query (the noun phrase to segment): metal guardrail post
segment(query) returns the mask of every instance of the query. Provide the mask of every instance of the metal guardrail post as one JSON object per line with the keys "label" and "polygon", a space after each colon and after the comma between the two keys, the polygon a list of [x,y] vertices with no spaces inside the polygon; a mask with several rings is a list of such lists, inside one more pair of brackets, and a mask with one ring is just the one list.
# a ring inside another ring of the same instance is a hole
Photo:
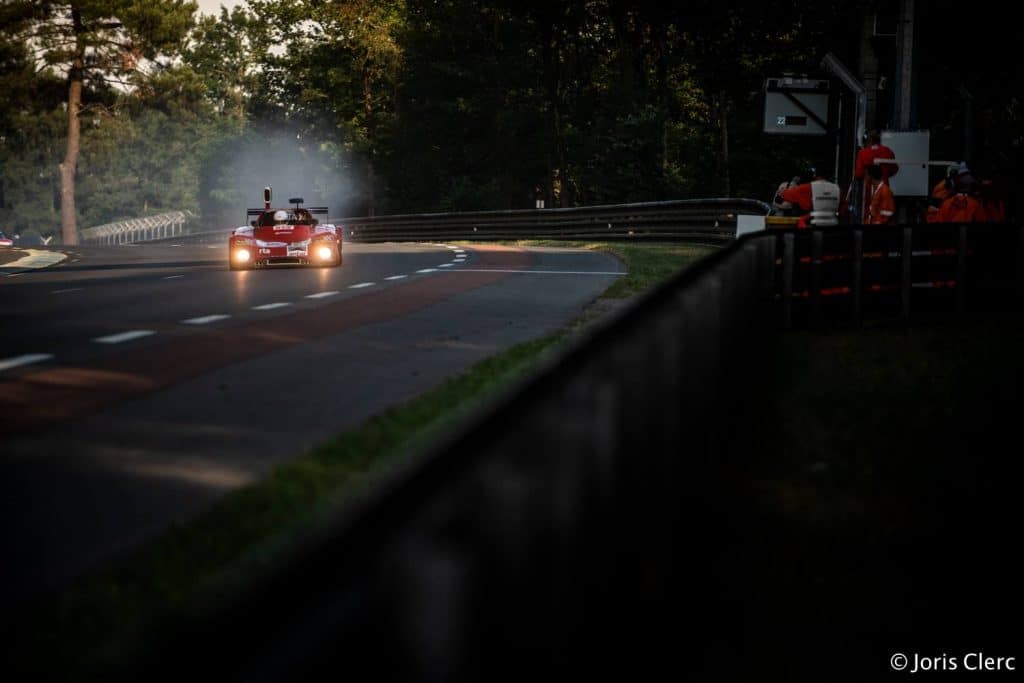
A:
{"label": "metal guardrail post", "polygon": [[863,292],[863,230],[856,228],[853,232],[852,277],[851,298],[851,323],[855,325],[861,324],[862,320]]}
{"label": "metal guardrail post", "polygon": [[822,273],[822,259],[824,235],[823,231],[818,229],[812,232],[811,261],[812,274],[811,281],[811,292],[810,296],[811,314],[812,326],[820,323],[821,305]]}
{"label": "metal guardrail post", "polygon": [[1024,224],[1018,228],[1018,239],[1017,270],[1016,277],[1017,283],[1017,295],[1019,300],[1024,301]]}
{"label": "metal guardrail post", "polygon": [[967,259],[968,241],[967,239],[968,229],[967,225],[960,225],[958,229],[957,261],[956,268],[956,311],[958,315],[964,315],[966,304],[967,274]]}
{"label": "metal guardrail post", "polygon": [[771,317],[775,307],[774,302],[775,298],[776,256],[777,237],[773,235],[765,235],[757,238],[751,238],[751,242],[756,245],[757,272],[756,277],[756,294],[758,301],[758,308],[755,313],[757,325],[762,328],[767,328],[775,322]]}
{"label": "metal guardrail post", "polygon": [[903,235],[901,257],[901,315],[904,320],[909,320],[911,311],[912,269],[912,241],[913,227],[905,227],[903,230]]}
{"label": "metal guardrail post", "polygon": [[[702,328],[705,332],[702,347],[706,369],[703,400],[710,409],[707,419],[712,420],[715,414],[713,408],[718,404],[721,373],[720,357],[724,341],[722,333],[722,289],[722,275],[720,269],[706,275],[699,288],[705,301],[703,314],[701,318],[703,322]],[[705,425],[704,446],[699,454],[704,464],[710,465],[714,455],[714,434]]]}
{"label": "metal guardrail post", "polygon": [[784,242],[782,265],[782,295],[783,325],[784,329],[792,329],[793,281],[795,262],[795,235],[791,233],[786,233],[783,238]]}
{"label": "metal guardrail post", "polygon": [[757,238],[756,242],[758,249],[759,286],[763,304],[769,305],[774,297],[775,280],[776,238],[773,234]]}

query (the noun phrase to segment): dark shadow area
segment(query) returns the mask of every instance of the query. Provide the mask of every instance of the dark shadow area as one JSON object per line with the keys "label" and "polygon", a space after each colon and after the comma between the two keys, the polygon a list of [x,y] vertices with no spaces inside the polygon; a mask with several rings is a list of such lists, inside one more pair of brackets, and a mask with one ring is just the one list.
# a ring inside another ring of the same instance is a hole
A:
{"label": "dark shadow area", "polygon": [[1019,396],[1024,365],[1019,352],[1024,336],[1021,319],[988,319],[957,325],[780,334],[770,352],[776,363],[763,365],[740,407],[735,428],[725,429],[727,461],[716,467],[719,495],[713,507],[720,547],[714,555],[723,612],[732,615],[729,636],[721,640],[739,680],[872,680],[903,675],[891,670],[890,657],[897,653],[955,657],[964,675],[964,656],[974,651],[994,656],[1019,656],[1019,636],[1011,621],[1020,612],[1022,563],[1019,552],[1020,487]]}
{"label": "dark shadow area", "polygon": [[[338,670],[357,680],[454,681],[590,680],[861,681],[890,677],[892,655],[956,659],[963,670],[968,653],[1015,658],[1008,622],[1021,608],[1015,527],[1020,469],[1014,445],[1024,327],[1020,317],[983,309],[910,323],[776,333],[779,322],[776,235],[747,236],[700,261],[644,297],[438,442],[355,507],[334,512],[290,554],[249,573],[214,599],[158,624],[139,649],[107,656],[127,680],[181,680],[201,661],[205,675],[224,680],[296,680]],[[972,262],[977,294],[985,281],[1008,299],[1020,273],[1008,267],[987,271]]]}

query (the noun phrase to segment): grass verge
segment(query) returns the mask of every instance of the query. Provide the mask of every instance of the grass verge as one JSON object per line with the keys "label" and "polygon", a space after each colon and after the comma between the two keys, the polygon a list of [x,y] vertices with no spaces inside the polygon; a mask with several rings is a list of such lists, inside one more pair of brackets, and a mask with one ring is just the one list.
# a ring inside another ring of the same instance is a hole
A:
{"label": "grass verge", "polygon": [[625,276],[616,280],[603,295],[605,299],[621,299],[633,297],[649,289],[656,284],[665,280],[684,266],[711,252],[713,247],[699,245],[671,243],[583,242],[565,242],[541,240],[526,240],[513,243],[521,246],[548,247],[570,247],[597,250],[612,254],[627,265],[628,271]]}
{"label": "grass verge", "polygon": [[[261,481],[228,494],[198,518],[174,527],[118,565],[83,578],[63,593],[32,608],[29,654],[57,670],[56,676],[71,671],[102,671],[122,659],[149,627],[171,617],[202,608],[209,598],[232,588],[239,576],[249,576],[269,566],[318,524],[324,514],[359,497],[394,468],[414,457],[438,435],[469,415],[482,402],[488,400],[554,350],[594,313],[586,313],[562,331],[516,346],[479,363],[426,394],[376,416],[305,455],[280,466]],[[576,245],[612,253],[626,264],[629,274],[614,283],[603,296],[623,300],[648,289],[710,251],[708,246],[594,244]]]}

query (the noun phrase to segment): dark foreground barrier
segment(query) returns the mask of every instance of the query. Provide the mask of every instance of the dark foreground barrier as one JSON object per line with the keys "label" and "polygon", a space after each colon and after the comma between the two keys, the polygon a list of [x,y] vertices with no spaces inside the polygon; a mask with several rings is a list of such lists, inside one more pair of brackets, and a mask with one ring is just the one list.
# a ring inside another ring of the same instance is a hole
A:
{"label": "dark foreground barrier", "polygon": [[[179,626],[134,668],[128,678],[177,680],[197,674],[216,680],[274,681],[318,679],[430,681],[602,680],[729,680],[727,642],[744,627],[720,605],[725,587],[713,573],[718,528],[710,518],[712,465],[727,455],[718,447],[723,430],[743,429],[730,412],[735,399],[746,391],[750,365],[763,361],[762,344],[776,326],[805,312],[789,306],[807,276],[819,295],[826,288],[825,258],[835,240],[870,243],[895,236],[904,250],[915,241],[900,229],[877,235],[846,228],[814,233],[777,232],[749,234],[698,263],[577,344],[481,414],[471,426],[440,444],[357,509],[349,512],[290,562],[265,576],[226,609]],[[967,264],[958,267],[961,287],[974,273],[1003,285],[1021,282],[1020,230],[973,226],[967,230]],[[843,267],[861,279],[850,290],[867,287],[864,250]],[[1013,268],[995,274],[983,255],[1001,263],[1009,253]],[[973,231],[990,230],[974,242]],[[805,245],[813,258],[801,262]],[[904,273],[907,255],[896,259]]]}

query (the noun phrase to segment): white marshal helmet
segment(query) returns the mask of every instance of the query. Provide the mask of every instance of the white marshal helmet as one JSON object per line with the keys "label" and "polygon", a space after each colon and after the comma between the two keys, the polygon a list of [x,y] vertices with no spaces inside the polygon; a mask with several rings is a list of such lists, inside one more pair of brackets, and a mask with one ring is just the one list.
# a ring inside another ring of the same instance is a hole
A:
{"label": "white marshal helmet", "polygon": [[277,222],[283,222],[287,221],[288,217],[287,211],[283,210],[277,210],[274,214],[274,220]]}

